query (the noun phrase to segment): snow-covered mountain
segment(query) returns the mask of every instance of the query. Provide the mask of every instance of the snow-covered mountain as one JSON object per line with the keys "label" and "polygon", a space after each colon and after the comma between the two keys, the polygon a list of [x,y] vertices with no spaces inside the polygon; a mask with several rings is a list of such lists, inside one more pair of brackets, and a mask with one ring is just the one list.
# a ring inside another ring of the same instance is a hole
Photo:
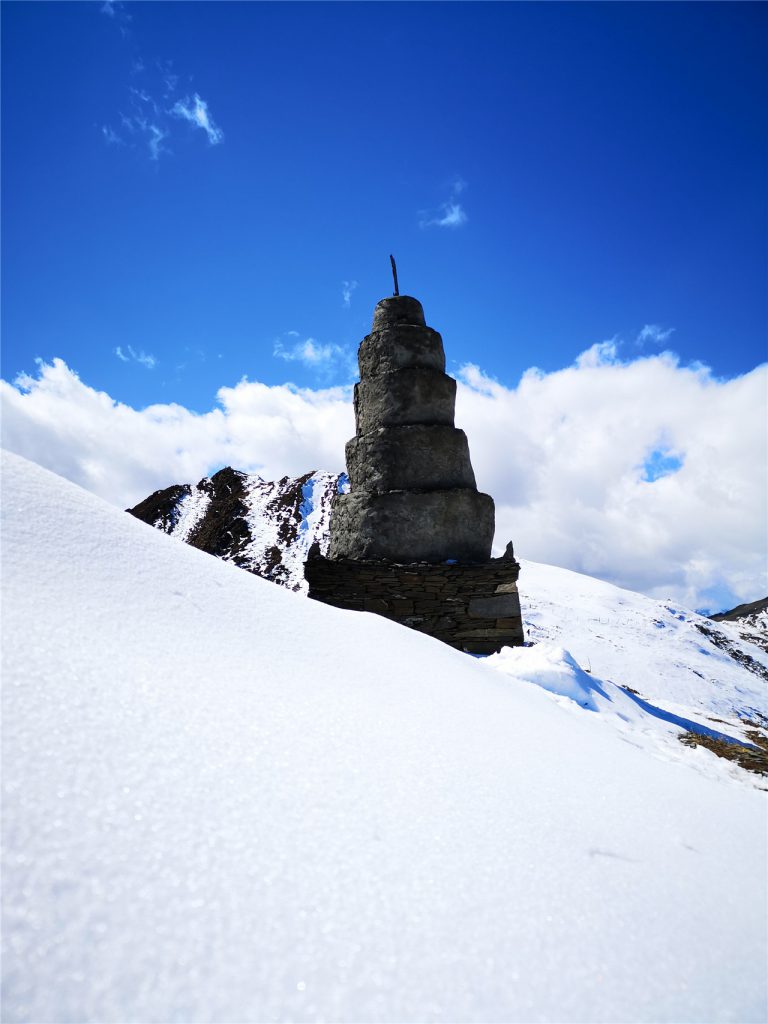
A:
{"label": "snow-covered mountain", "polygon": [[335,494],[348,488],[348,477],[321,472],[311,472],[297,478],[284,477],[277,482],[269,482],[254,474],[246,474],[228,467],[194,485],[179,484],[157,491],[128,511],[139,519],[193,546],[295,591],[307,592],[303,568],[310,546],[317,540],[324,554],[327,550],[329,537],[330,505]]}
{"label": "snow-covered mountain", "polygon": [[[701,616],[571,573],[526,562],[521,577],[525,615],[535,645],[479,660],[374,615],[344,611],[310,601],[163,535],[41,468],[12,455],[3,460],[3,1021],[334,1021],[763,1021],[766,1003],[766,833],[762,779],[703,748],[680,743],[688,732],[720,742],[758,728],[768,714],[765,655],[728,623],[717,624],[722,646],[700,632]],[[754,658],[750,668],[729,649]]]}
{"label": "snow-covered mountain", "polygon": [[[724,720],[744,739],[744,721],[768,726],[761,716],[768,680],[768,628],[764,601],[741,607],[725,615],[717,626],[705,616],[579,574],[523,560],[520,587],[526,635],[529,642],[554,642],[569,649],[588,670],[651,699],[671,713],[677,708],[703,721],[714,716]],[[327,551],[331,501],[336,493],[349,487],[347,476],[315,472],[271,483],[228,467],[194,485],[176,485],[156,492],[128,512],[141,520],[189,544],[290,589],[306,593],[303,567],[310,545],[316,541]],[[726,680],[731,684],[724,691],[720,684]]]}

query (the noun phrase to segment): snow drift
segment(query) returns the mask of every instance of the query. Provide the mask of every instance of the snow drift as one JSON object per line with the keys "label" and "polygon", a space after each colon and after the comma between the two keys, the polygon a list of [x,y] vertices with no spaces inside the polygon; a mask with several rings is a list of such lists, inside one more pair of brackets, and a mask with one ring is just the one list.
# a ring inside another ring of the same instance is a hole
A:
{"label": "snow drift", "polygon": [[[12,456],[4,462],[4,748],[4,1021],[759,1021],[765,1012],[765,819],[762,795],[707,754],[667,742],[668,724],[645,714],[615,729],[604,714],[529,684],[383,619],[318,605],[171,539],[34,465]],[[547,672],[574,671],[567,658],[551,656]],[[515,668],[535,680],[539,666]]]}

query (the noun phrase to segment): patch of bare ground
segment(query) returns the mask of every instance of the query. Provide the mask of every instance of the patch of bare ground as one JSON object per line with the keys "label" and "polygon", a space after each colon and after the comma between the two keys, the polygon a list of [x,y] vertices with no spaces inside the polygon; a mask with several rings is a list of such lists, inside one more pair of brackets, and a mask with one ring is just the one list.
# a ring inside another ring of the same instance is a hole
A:
{"label": "patch of bare ground", "polygon": [[768,777],[768,736],[757,729],[750,729],[745,733],[750,743],[743,743],[736,741],[731,742],[704,734],[689,732],[682,733],[679,738],[684,745],[692,747],[703,746],[719,756],[736,763],[743,768],[756,774]]}

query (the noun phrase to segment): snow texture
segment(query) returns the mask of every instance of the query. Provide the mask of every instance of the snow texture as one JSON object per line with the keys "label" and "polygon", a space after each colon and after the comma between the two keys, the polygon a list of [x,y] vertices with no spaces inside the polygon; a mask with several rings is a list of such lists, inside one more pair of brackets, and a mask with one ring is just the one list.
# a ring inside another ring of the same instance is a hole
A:
{"label": "snow texture", "polygon": [[[571,656],[535,649],[513,652],[514,670],[474,659],[382,618],[322,606],[177,542],[36,466],[12,455],[3,461],[4,894],[4,1022],[503,1021],[763,1021],[766,1009],[765,814],[763,797],[739,769],[676,742],[674,728],[595,676],[618,663],[619,631],[593,658],[591,682]],[[578,608],[583,578],[551,570],[551,588]],[[738,701],[726,680],[712,700]],[[553,679],[571,674],[576,701]],[[622,694],[633,710],[624,720],[616,712]]]}

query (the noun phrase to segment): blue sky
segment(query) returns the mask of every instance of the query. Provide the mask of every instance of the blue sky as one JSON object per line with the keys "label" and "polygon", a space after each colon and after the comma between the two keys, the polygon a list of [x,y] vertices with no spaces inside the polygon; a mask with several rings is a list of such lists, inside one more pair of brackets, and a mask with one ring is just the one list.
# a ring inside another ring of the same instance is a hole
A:
{"label": "blue sky", "polygon": [[519,556],[563,566],[692,607],[724,608],[766,594],[766,484],[768,136],[768,5],[733,3],[122,3],[97,0],[75,4],[2,2],[2,444],[125,508],[169,483],[194,482],[226,464],[268,478],[344,468],[344,444],[354,431],[351,396],[357,346],[370,327],[374,303],[392,290],[388,254],[397,256],[401,290],[423,300],[428,322],[444,335],[449,371],[458,378],[457,425],[467,430],[478,487],[495,497],[497,553],[512,539]]}
{"label": "blue sky", "polygon": [[62,358],[94,387],[135,406],[172,401],[200,411],[211,408],[217,389],[242,378],[313,385],[349,382],[355,347],[369,327],[373,303],[390,291],[388,253],[397,255],[401,290],[423,299],[429,322],[443,334],[451,367],[471,362],[509,386],[531,365],[550,371],[567,365],[593,343],[616,337],[626,357],[671,346],[685,363],[701,360],[720,378],[744,373],[766,358],[766,21],[764,4],[204,3],[97,3],[2,3],[3,198],[3,376],[34,370],[34,358]]}

